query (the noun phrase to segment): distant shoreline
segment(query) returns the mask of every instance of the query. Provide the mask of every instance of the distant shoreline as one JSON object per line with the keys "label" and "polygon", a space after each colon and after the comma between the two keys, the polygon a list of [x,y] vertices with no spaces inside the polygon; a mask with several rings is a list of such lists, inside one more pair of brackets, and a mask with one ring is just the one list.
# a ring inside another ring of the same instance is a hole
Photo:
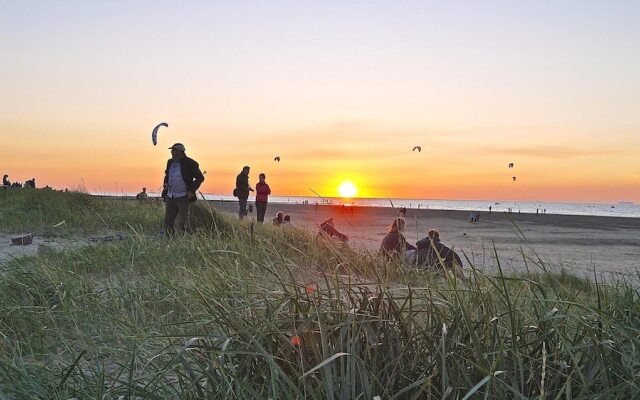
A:
{"label": "distant shoreline", "polygon": [[[510,215],[531,216],[537,218],[554,216],[557,217],[576,217],[599,218],[629,219],[636,220],[640,218],[640,211],[637,216],[631,215],[609,215],[550,212],[537,214],[534,212],[519,212],[515,208]],[[490,211],[486,208],[462,209],[454,209],[430,207],[405,206],[407,210],[437,212],[456,213],[463,213],[466,215],[473,211],[488,215]],[[308,199],[304,197],[293,197],[292,195],[291,199],[296,199],[295,202],[276,201],[270,200],[270,204],[282,207],[290,206],[315,207],[315,202],[305,205],[298,199]],[[122,195],[103,194],[90,194],[94,197],[116,200],[136,200],[135,195],[126,194]],[[366,208],[390,210],[399,209],[401,206],[379,205],[359,204],[357,203],[353,205],[344,205],[344,207]],[[207,198],[206,201],[212,204],[229,204],[233,203],[237,204],[237,200],[224,198],[214,199]],[[343,204],[330,204],[318,202],[318,207],[331,207],[342,208]],[[508,215],[509,213],[502,209],[497,208],[491,211],[494,214],[501,214]],[[156,195],[149,195],[148,200],[161,201],[160,197]],[[640,207],[640,205],[631,203],[633,207]],[[250,198],[248,203],[252,203],[254,199]],[[559,204],[575,204],[573,203],[556,203]],[[397,202],[400,199],[390,199]],[[198,200],[203,200],[200,196]],[[386,200],[384,199],[374,199],[377,200]],[[405,202],[408,200],[400,200]],[[491,203],[487,200],[486,203]]]}

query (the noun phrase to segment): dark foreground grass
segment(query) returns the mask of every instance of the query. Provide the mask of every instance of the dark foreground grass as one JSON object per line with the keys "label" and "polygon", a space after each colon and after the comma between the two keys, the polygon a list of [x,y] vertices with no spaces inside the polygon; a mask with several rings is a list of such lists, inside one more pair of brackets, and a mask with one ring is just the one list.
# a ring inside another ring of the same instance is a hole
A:
{"label": "dark foreground grass", "polygon": [[226,220],[200,207],[198,233],[164,240],[134,233],[126,240],[38,258],[21,258],[4,267],[0,280],[0,398],[300,398],[335,399],[510,398],[634,398],[640,396],[639,383],[640,306],[637,289],[622,282],[609,286],[546,273],[544,266],[531,267],[532,273],[518,276],[485,276],[471,268],[467,282],[383,263],[374,257],[317,240],[304,232],[246,225]]}

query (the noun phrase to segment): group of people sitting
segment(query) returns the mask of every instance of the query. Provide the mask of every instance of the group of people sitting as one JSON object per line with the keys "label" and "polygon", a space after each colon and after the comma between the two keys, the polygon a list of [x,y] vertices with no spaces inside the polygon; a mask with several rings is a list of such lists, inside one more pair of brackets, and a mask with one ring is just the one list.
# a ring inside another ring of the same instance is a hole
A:
{"label": "group of people sitting", "polygon": [[285,212],[279,211],[276,214],[275,218],[273,218],[273,224],[277,226],[290,225],[291,223],[291,219],[290,215],[286,214],[283,213]]}
{"label": "group of people sitting", "polygon": [[388,228],[388,232],[383,239],[378,253],[388,259],[398,258],[403,259],[406,263],[420,267],[430,267],[439,269],[443,266],[452,271],[458,278],[464,278],[462,271],[462,261],[458,254],[452,249],[441,243],[438,230],[433,229],[429,229],[426,237],[416,242],[415,246],[405,240],[403,233],[406,226],[406,222],[404,218],[398,216]]}
{"label": "group of people sitting", "polygon": [[[388,232],[383,239],[379,249],[379,254],[388,260],[397,259],[402,260],[408,264],[423,268],[441,269],[443,266],[450,270],[459,278],[464,279],[464,275],[462,271],[462,261],[458,254],[452,249],[441,243],[438,230],[432,229],[428,230],[426,237],[416,242],[415,246],[408,242],[403,235],[404,230],[406,226],[406,220],[402,217],[397,217],[388,228]],[[320,235],[327,235],[332,238],[336,238],[345,243],[348,241],[348,236],[335,229],[333,216],[320,224]]]}
{"label": "group of people sitting", "polygon": [[3,177],[2,187],[9,188],[9,187],[14,188],[34,188],[36,187],[36,183],[35,178],[28,180],[23,184],[16,182],[11,183],[7,174],[6,173]]}

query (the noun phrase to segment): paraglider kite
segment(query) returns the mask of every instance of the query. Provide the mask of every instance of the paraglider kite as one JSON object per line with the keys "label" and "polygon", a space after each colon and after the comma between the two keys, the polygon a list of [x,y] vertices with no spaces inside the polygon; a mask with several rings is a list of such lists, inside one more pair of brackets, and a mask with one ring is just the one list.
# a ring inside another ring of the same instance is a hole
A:
{"label": "paraglider kite", "polygon": [[421,146],[415,146],[412,151],[418,150],[418,152],[421,152]]}
{"label": "paraglider kite", "polygon": [[155,127],[152,132],[152,141],[155,147],[156,144],[157,146],[157,138],[158,130],[161,126],[168,127],[168,124],[164,122],[162,122]]}
{"label": "paraglider kite", "polygon": [[280,162],[280,156],[276,156],[274,159],[274,161],[279,162]]}
{"label": "paraglider kite", "polygon": [[514,163],[509,163],[508,166],[509,168],[513,168],[514,167]]}

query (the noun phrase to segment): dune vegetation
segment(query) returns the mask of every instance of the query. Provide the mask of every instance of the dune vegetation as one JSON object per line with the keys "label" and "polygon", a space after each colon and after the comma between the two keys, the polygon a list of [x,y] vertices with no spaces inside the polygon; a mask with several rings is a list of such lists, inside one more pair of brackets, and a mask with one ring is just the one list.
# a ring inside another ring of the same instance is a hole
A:
{"label": "dune vegetation", "polygon": [[39,235],[80,235],[126,231],[127,238],[106,243],[91,243],[76,249],[14,259],[0,266],[0,398],[207,399],[211,398],[268,399],[306,398],[320,399],[398,399],[539,398],[552,399],[635,398],[640,397],[640,305],[638,288],[624,282],[610,284],[581,280],[567,274],[550,274],[539,260],[527,260],[530,273],[516,275],[482,274],[466,261],[466,282],[449,275],[409,268],[317,237],[314,232],[243,223],[218,213],[199,201],[192,212],[193,234],[165,238],[157,236],[163,212],[162,203],[97,199],[86,194],[24,189],[0,191],[0,230],[5,232],[31,231]]}

